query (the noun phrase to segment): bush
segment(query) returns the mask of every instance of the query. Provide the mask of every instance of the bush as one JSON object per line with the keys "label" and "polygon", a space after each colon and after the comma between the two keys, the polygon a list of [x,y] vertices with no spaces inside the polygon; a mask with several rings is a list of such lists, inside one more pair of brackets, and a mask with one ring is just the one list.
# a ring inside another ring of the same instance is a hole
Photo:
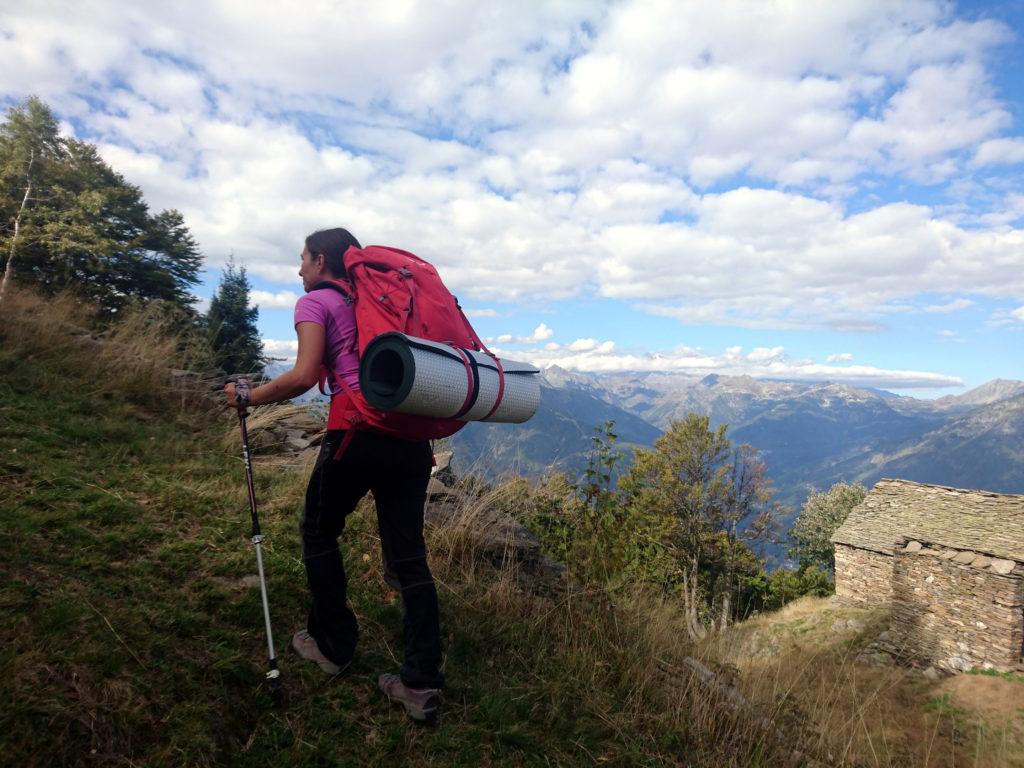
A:
{"label": "bush", "polygon": [[826,492],[812,492],[803,506],[790,534],[792,545],[789,554],[803,565],[815,565],[830,572],[834,572],[834,549],[830,538],[846,519],[852,509],[864,500],[868,490],[862,485],[856,484],[837,483]]}
{"label": "bush", "polygon": [[834,594],[834,583],[827,573],[814,565],[807,565],[794,570],[779,568],[769,574],[764,571],[744,579],[741,590],[741,601],[744,607],[744,615],[749,615],[754,611],[768,611],[777,610],[805,595],[826,596]]}

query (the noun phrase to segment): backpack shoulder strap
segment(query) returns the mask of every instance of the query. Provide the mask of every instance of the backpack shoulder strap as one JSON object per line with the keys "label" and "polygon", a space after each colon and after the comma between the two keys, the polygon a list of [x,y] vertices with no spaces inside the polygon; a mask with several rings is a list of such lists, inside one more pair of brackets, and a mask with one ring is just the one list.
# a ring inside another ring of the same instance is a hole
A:
{"label": "backpack shoulder strap", "polygon": [[350,282],[342,279],[336,280],[324,280],[314,285],[311,290],[326,289],[333,290],[343,295],[349,304],[353,303],[355,299],[355,292],[354,288]]}

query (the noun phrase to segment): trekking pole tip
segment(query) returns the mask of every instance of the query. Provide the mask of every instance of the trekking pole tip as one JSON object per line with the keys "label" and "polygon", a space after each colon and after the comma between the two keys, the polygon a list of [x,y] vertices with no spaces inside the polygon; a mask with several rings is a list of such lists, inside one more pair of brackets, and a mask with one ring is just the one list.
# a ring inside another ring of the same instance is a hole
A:
{"label": "trekking pole tip", "polygon": [[286,698],[285,694],[285,690],[279,676],[270,677],[268,673],[268,687],[274,707],[282,707],[285,703]]}

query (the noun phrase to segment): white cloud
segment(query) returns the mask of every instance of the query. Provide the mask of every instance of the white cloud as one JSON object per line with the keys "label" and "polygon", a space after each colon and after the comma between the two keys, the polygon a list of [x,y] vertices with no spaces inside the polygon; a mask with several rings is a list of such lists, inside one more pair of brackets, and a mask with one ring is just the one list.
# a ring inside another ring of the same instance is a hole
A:
{"label": "white cloud", "polygon": [[987,140],[979,145],[973,159],[973,166],[1008,165],[1024,163],[1024,138],[998,138]]}
{"label": "white cloud", "polygon": [[542,323],[536,327],[530,338],[530,342],[534,343],[551,338],[554,334],[554,331],[545,324]]}
{"label": "white cloud", "polygon": [[482,308],[480,309],[469,309],[463,310],[467,317],[472,318],[497,317],[500,315],[496,310],[488,308]]}
{"label": "white cloud", "polygon": [[541,368],[554,364],[566,369],[587,372],[659,371],[705,375],[712,372],[730,375],[749,375],[760,378],[839,382],[852,385],[896,389],[929,389],[962,386],[964,382],[959,377],[928,371],[889,369],[863,365],[825,365],[806,360],[790,360],[781,351],[781,347],[766,348],[758,354],[741,355],[739,347],[731,347],[716,355],[685,346],[673,349],[646,353],[595,354],[571,350],[568,346],[558,350],[533,351],[529,353],[530,361]]}
{"label": "white cloud", "polygon": [[1012,193],[1006,195],[1000,206],[979,218],[979,222],[994,227],[1004,227],[1024,218],[1024,194]]}
{"label": "white cloud", "polygon": [[771,348],[756,348],[746,356],[747,360],[754,363],[766,363],[777,360],[782,359],[784,355],[784,349],[781,345]]}
{"label": "white cloud", "polygon": [[935,314],[948,314],[958,312],[974,305],[973,301],[961,298],[944,304],[936,305],[929,305],[924,308],[924,312]]}
{"label": "white cloud", "polygon": [[1010,315],[1014,318],[1024,323],[1024,306],[1022,306],[1010,312]]}
{"label": "white cloud", "polygon": [[273,358],[281,358],[287,361],[294,361],[296,357],[298,348],[298,341],[294,339],[288,340],[278,340],[265,338],[261,340],[264,348],[264,353]]}
{"label": "white cloud", "polygon": [[250,303],[262,309],[293,309],[299,297],[296,293],[289,291],[281,291],[276,293],[262,290],[252,290],[250,293]]}
{"label": "white cloud", "polygon": [[541,323],[536,327],[531,335],[527,336],[518,336],[511,334],[504,334],[485,340],[502,344],[533,345],[553,337],[555,332],[545,324]]}
{"label": "white cloud", "polygon": [[599,342],[595,339],[591,338],[579,338],[567,345],[568,350],[579,352],[595,350],[599,346]]}
{"label": "white cloud", "polygon": [[695,223],[637,224],[611,227],[601,236],[604,254],[598,269],[599,291],[608,297],[639,300],[639,308],[692,323],[713,323],[753,327],[808,328],[823,324],[846,330],[871,330],[886,314],[908,310],[902,303],[921,293],[947,293],[952,288],[993,297],[1024,296],[1024,230],[964,228],[939,218],[927,207],[898,202],[848,216],[840,205],[790,193],[742,188],[716,195],[705,195],[697,205]]}
{"label": "white cloud", "polygon": [[[882,318],[919,293],[967,292],[1015,300],[1024,294],[1024,229],[1013,229],[1012,207],[977,226],[962,225],[927,207],[904,204],[859,205],[853,214],[831,195],[849,195],[877,177],[934,181],[1017,157],[1022,139],[1002,137],[1010,115],[993,91],[988,61],[1011,32],[994,20],[958,21],[951,3],[886,3],[683,4],[667,1],[539,4],[527,14],[510,4],[355,3],[297,10],[269,2],[193,2],[133,4],[131,14],[116,6],[21,4],[6,11],[0,26],[0,95],[13,100],[35,91],[50,102],[158,207],[179,207],[213,265],[231,251],[257,276],[294,287],[303,236],[320,226],[348,225],[362,241],[392,243],[431,258],[451,288],[480,302],[559,299],[594,292],[687,322],[774,328],[878,329]],[[732,182],[738,173],[779,190],[745,188],[701,196],[702,187]],[[310,46],[308,40],[344,40],[344,45]]]}
{"label": "white cloud", "polygon": [[826,363],[849,362],[854,359],[854,355],[851,353],[838,353],[829,355],[826,359]]}

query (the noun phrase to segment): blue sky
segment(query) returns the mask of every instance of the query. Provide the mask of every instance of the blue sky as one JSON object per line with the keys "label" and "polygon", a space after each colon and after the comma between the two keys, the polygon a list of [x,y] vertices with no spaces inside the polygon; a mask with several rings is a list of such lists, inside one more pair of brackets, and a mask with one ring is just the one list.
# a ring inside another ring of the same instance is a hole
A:
{"label": "blue sky", "polygon": [[230,253],[248,268],[268,349],[286,359],[295,350],[290,310],[301,288],[295,270],[304,235],[320,227],[346,226],[364,242],[402,246],[432,260],[494,348],[509,357],[586,371],[658,370],[841,381],[934,398],[997,378],[1024,378],[1024,2],[890,2],[753,4],[696,2],[538,3],[528,15],[519,3],[310,3],[294,9],[271,3],[31,3],[0,15],[0,99],[7,106],[34,92],[51,104],[70,133],[97,143],[108,162],[142,188],[154,208],[180,208],[201,245],[209,267],[198,295],[207,300]]}

